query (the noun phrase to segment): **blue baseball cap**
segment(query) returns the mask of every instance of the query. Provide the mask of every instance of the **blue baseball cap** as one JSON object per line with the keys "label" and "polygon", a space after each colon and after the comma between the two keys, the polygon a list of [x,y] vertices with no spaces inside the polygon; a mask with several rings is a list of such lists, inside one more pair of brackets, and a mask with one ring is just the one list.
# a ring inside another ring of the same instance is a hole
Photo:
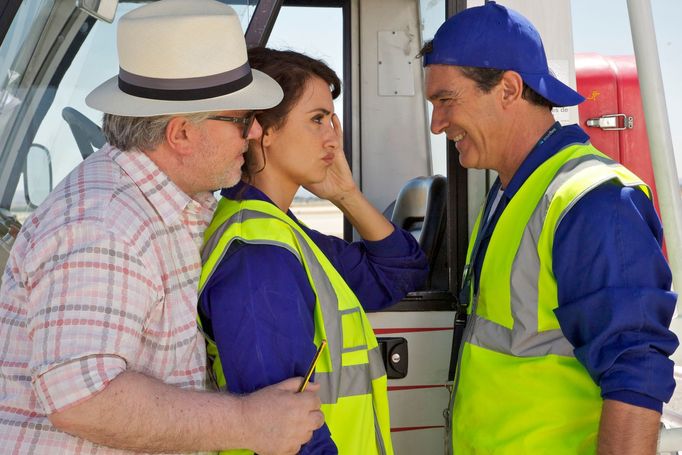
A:
{"label": "blue baseball cap", "polygon": [[435,64],[489,68],[504,70],[512,70],[520,74],[524,82],[539,94],[557,106],[572,106],[581,103],[585,98],[553,76],[549,69],[545,52],[539,32],[527,19],[517,12],[497,4],[492,0],[482,6],[466,9],[448,19],[437,31],[432,42],[432,51],[423,55],[423,66]]}

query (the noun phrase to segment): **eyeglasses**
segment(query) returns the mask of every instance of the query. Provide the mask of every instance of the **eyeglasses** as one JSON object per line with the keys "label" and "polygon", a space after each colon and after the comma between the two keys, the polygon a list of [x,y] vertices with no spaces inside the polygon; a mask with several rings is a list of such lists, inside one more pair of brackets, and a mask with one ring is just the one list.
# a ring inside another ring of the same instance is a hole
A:
{"label": "eyeglasses", "polygon": [[215,120],[229,122],[239,124],[241,124],[243,129],[242,134],[242,138],[245,139],[248,137],[251,128],[255,119],[256,111],[250,113],[243,117],[219,116],[211,116],[206,119]]}

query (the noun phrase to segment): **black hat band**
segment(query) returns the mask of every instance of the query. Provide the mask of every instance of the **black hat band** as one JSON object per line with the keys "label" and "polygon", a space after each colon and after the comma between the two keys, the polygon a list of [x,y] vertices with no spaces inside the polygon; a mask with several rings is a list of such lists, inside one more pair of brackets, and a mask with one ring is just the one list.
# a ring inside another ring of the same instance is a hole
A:
{"label": "black hat band", "polygon": [[188,101],[212,98],[229,94],[237,91],[249,85],[254,80],[249,64],[245,64],[233,70],[215,75],[191,78],[174,79],[160,78],[151,78],[130,73],[119,67],[118,86],[121,91],[133,96],[149,99],[172,101]]}

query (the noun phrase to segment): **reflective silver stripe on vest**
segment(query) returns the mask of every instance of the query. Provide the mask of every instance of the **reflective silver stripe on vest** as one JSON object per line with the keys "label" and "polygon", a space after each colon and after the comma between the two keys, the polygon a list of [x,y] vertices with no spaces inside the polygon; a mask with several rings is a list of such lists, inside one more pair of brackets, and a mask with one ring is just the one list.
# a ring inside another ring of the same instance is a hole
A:
{"label": "reflective silver stripe on vest", "polygon": [[573,347],[565,338],[560,330],[553,330],[537,333],[536,328],[532,331],[515,323],[512,330],[475,315],[471,315],[473,325],[476,329],[470,335],[469,343],[497,352],[505,353],[520,357],[532,357],[553,354],[572,357]]}
{"label": "reflective silver stripe on vest", "polygon": [[[290,251],[301,261],[308,266],[323,316],[332,365],[332,372],[324,373],[315,373],[315,382],[322,385],[318,394],[323,404],[335,404],[339,397],[372,394],[371,380],[386,374],[378,347],[368,351],[369,363],[342,367],[341,352],[352,352],[358,350],[354,347],[343,351],[337,347],[343,347],[343,336],[341,330],[341,313],[338,309],[338,300],[332,284],[307,241],[297,230],[291,228],[298,241],[303,257],[299,257],[299,252],[287,244],[268,240],[253,240],[238,238],[243,242],[251,244],[267,244],[282,247]],[[252,219],[278,219],[268,214],[250,209],[242,209],[229,218],[211,235],[202,252],[202,259],[205,263],[223,235],[231,225]],[[343,310],[343,314],[360,311],[356,309]],[[226,246],[221,254],[220,261],[228,249]],[[216,261],[216,268],[221,262]]]}
{"label": "reflective silver stripe on vest", "polygon": [[315,372],[315,383],[319,383],[321,387],[318,394],[323,404],[332,404],[336,402],[336,398],[344,396],[351,396],[371,394],[372,390],[371,382],[366,379],[367,378],[374,380],[386,375],[379,347],[368,350],[369,364],[352,365],[343,367],[341,371],[341,381],[342,387],[339,395],[335,398],[330,392],[334,373]]}
{"label": "reflective silver stripe on vest", "polygon": [[[570,160],[561,167],[548,187],[531,216],[525,229],[511,269],[511,312],[514,323],[512,330],[473,314],[465,332],[465,339],[472,344],[491,350],[520,357],[532,357],[552,354],[567,357],[574,357],[573,347],[559,329],[538,332],[538,283],[540,272],[540,260],[537,250],[537,243],[544,225],[549,206],[555,194],[563,184],[576,174],[587,168],[604,163],[617,166],[613,161],[599,156],[587,155]],[[583,195],[604,182],[595,180],[594,185],[573,200],[560,215],[556,228],[563,217]],[[474,305],[475,309],[478,298],[476,295]]]}
{"label": "reflective silver stripe on vest", "polygon": [[[367,344],[359,345],[348,348],[342,348],[342,353],[347,353],[367,350],[368,348]],[[338,311],[341,316],[360,312],[360,308],[356,307],[357,308],[352,308],[344,310]]]}
{"label": "reflective silver stripe on vest", "polygon": [[[201,254],[202,264],[208,262],[211,254],[216,247],[223,235],[230,226],[235,223],[241,223],[242,217],[240,216],[241,212],[237,212],[219,227],[216,230],[202,248]],[[301,259],[297,251],[290,245],[285,243],[273,241],[265,241],[253,240],[248,243],[255,244],[262,244],[275,245],[287,249],[301,262]],[[223,259],[224,255],[228,250],[228,246],[232,244],[232,239],[230,242],[222,252],[217,264]],[[246,242],[245,238],[240,240]],[[207,276],[206,282],[208,282],[208,278]]]}
{"label": "reflective silver stripe on vest", "polygon": [[[372,394],[371,382],[367,379],[369,376],[369,368],[368,364],[344,366],[340,375],[336,372],[316,372],[314,382],[320,384],[321,388],[318,394],[323,404],[332,404],[336,403],[339,397],[363,395]],[[340,382],[338,391],[334,395],[332,392],[336,382]],[[339,376],[341,376],[341,381],[337,381]]]}
{"label": "reflective silver stripe on vest", "polygon": [[[206,264],[223,235],[232,224],[237,223],[241,223],[242,219],[241,212],[237,212],[231,217],[218,227],[202,247],[201,254],[202,264]],[[229,248],[235,240],[239,240],[245,243],[256,244],[263,244],[279,246],[288,250],[297,258],[299,262],[302,262],[299,253],[290,245],[285,243],[273,241],[266,241],[254,240],[250,241],[240,238],[232,238],[220,253],[219,257],[215,263],[215,267],[211,269],[209,273],[197,293],[201,295],[203,288],[209,281],[216,269],[222,261]]]}
{"label": "reflective silver stripe on vest", "polygon": [[377,379],[386,375],[386,372],[381,353],[378,346],[368,351],[368,356],[370,372],[369,371],[371,380]]}

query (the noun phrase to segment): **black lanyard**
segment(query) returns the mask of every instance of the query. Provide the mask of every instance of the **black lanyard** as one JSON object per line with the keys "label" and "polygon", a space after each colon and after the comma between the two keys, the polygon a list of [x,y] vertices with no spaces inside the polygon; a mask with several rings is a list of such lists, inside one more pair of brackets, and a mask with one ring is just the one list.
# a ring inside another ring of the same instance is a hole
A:
{"label": "black lanyard", "polygon": [[472,269],[479,252],[481,241],[493,217],[490,216],[494,200],[493,195],[497,194],[501,185],[499,179],[489,193],[486,199],[486,204],[482,218],[479,222],[479,228],[469,261],[465,265],[463,276],[463,283],[460,291],[454,318],[450,365],[449,367],[448,380],[450,381],[454,380],[456,368],[457,368],[460,350],[464,332],[467,322],[467,312],[469,301],[471,281],[473,277]]}

